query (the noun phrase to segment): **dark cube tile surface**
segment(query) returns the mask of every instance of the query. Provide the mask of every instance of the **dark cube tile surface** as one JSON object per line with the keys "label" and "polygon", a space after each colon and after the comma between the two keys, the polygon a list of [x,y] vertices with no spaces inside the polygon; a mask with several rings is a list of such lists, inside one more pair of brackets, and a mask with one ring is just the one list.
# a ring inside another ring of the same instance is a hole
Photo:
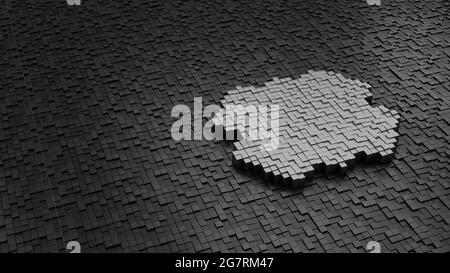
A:
{"label": "dark cube tile surface", "polygon": [[[80,241],[83,252],[365,252],[367,241],[379,241],[383,252],[450,252],[449,127],[449,1],[381,1],[381,6],[369,5],[364,1],[212,1],[82,1],[80,6],[68,6],[65,0],[21,1],[2,0],[0,12],[2,87],[0,97],[0,252],[42,252],[65,251],[65,244],[71,240]],[[319,176],[303,188],[290,189],[235,168],[231,162],[232,144],[220,141],[174,141],[169,132],[175,119],[170,116],[172,106],[183,103],[192,107],[194,96],[202,96],[204,104],[219,103],[226,93],[237,86],[260,85],[274,77],[297,78],[309,70],[332,71],[370,84],[375,103],[399,112],[399,138],[393,160],[388,164],[362,163],[342,176]]]}

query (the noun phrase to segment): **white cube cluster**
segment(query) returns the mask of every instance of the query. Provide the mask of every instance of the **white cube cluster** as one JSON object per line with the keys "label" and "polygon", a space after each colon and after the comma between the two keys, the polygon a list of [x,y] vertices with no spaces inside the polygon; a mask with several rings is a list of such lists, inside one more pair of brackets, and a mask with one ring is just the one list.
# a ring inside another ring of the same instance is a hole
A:
{"label": "white cube cluster", "polygon": [[[216,119],[216,125],[228,131],[237,130],[241,136],[235,143],[235,149],[233,156],[235,165],[247,168],[255,168],[261,170],[265,176],[295,186],[299,185],[316,170],[324,167],[326,172],[345,171],[355,163],[357,157],[378,159],[382,161],[386,161],[391,159],[399,135],[397,131],[399,116],[396,111],[387,109],[383,106],[370,106],[372,95],[369,91],[370,85],[357,80],[346,79],[341,74],[324,71],[310,71],[297,79],[285,78],[281,79],[275,78],[261,87],[238,87],[234,90],[229,91],[222,101],[222,105],[233,104],[262,106],[261,105],[278,105],[280,110],[279,117],[279,144],[277,148],[271,151],[259,148],[266,140],[245,137],[247,130],[255,124],[247,120],[234,126],[221,123]],[[261,130],[266,131],[266,127]]]}

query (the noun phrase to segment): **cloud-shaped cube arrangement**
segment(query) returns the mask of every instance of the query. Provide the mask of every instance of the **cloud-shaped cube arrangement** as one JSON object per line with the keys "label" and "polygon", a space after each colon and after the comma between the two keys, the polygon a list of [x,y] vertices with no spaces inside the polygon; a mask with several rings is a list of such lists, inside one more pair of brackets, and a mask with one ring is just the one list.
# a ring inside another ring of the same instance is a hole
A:
{"label": "cloud-shaped cube arrangement", "polygon": [[[261,148],[261,144],[266,140],[261,140],[245,137],[247,130],[253,125],[247,118],[236,126],[230,125],[220,120],[215,120],[216,125],[228,131],[237,130],[243,137],[234,143],[233,159],[235,165],[249,169],[255,168],[263,172],[265,177],[296,186],[301,185],[305,179],[312,176],[315,170],[325,169],[326,172],[345,172],[347,168],[353,166],[357,158],[375,159],[384,162],[392,158],[398,136],[397,130],[399,117],[396,111],[390,110],[383,106],[371,106],[372,95],[369,91],[370,85],[357,80],[347,79],[340,74],[326,71],[310,71],[297,79],[285,78],[281,79],[275,78],[261,87],[238,87],[234,90],[229,91],[222,101],[222,105],[246,105],[279,105],[279,143],[277,149],[269,150]],[[270,130],[270,121],[265,129]]]}

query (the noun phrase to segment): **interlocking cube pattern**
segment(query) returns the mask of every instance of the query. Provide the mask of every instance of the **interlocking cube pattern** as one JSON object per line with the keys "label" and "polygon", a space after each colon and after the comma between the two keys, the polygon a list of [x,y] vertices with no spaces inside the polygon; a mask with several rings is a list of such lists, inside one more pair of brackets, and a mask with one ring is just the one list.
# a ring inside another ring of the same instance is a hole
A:
{"label": "interlocking cube pattern", "polygon": [[[243,112],[231,107],[232,113],[222,113],[223,119],[215,118],[216,127],[231,131],[238,130],[241,139],[235,143],[237,150],[233,152],[235,165],[261,169],[266,177],[297,186],[304,182],[306,176],[312,177],[315,170],[324,165],[327,172],[338,169],[342,172],[355,164],[356,156],[373,158],[378,156],[381,162],[385,162],[392,158],[398,135],[396,131],[399,117],[396,111],[387,109],[383,106],[372,107],[369,103],[372,99],[372,94],[368,91],[369,85],[358,80],[348,80],[340,74],[323,71],[310,71],[298,79],[284,78],[268,82],[262,87],[240,87],[229,92],[221,102],[225,105],[239,105],[243,108],[252,105],[259,110],[261,105],[278,105],[280,109],[278,135],[279,143],[277,148],[269,150],[263,147],[267,139],[255,139],[251,134],[252,126],[257,126],[257,130],[265,132],[272,129],[270,117],[266,124],[259,122],[252,113]],[[246,115],[248,118],[236,118],[236,123],[228,121],[231,117]],[[261,118],[261,113],[256,117]]]}
{"label": "interlocking cube pattern", "polygon": [[[382,6],[370,6],[364,1],[295,0],[277,1],[180,0],[82,1],[80,6],[69,6],[65,0],[0,1],[1,68],[0,89],[0,252],[66,252],[67,241],[80,241],[83,252],[366,252],[367,243],[374,240],[380,243],[382,252],[450,252],[450,163],[449,58],[448,1],[424,0],[383,1]],[[222,141],[174,141],[169,133],[172,125],[171,108],[183,103],[193,109],[193,97],[202,97],[204,105],[217,104],[236,86],[261,86],[274,77],[298,79],[309,70],[339,72],[347,78],[370,83],[374,103],[399,112],[398,139],[393,159],[385,164],[362,164],[343,175],[318,176],[302,187],[293,189],[235,168],[232,163],[233,143]]]}

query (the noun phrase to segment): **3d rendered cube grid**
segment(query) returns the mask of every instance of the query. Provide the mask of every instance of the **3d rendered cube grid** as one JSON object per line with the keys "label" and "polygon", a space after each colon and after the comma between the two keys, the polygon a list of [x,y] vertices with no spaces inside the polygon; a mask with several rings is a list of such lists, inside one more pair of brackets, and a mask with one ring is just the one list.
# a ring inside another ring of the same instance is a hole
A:
{"label": "3d rendered cube grid", "polygon": [[[442,252],[450,250],[449,151],[449,1],[424,0],[410,1],[382,1],[380,5],[369,5],[364,1],[193,1],[82,1],[81,6],[68,6],[65,1],[0,0],[1,66],[2,70],[0,100],[0,252],[64,252],[66,243],[71,240],[80,241],[83,252],[211,252],[215,251],[230,252],[364,252],[367,241],[380,241],[382,252]],[[221,102],[227,91],[239,86],[261,86],[274,77],[296,79],[309,70],[330,71],[370,84],[374,102],[398,113],[400,117],[398,127],[399,137],[393,159],[388,163],[363,163],[343,175],[316,177],[305,187],[292,189],[237,169],[232,164],[233,143],[221,141],[173,141],[170,134],[172,107],[177,104],[191,105],[195,96],[202,96],[204,105]]]}

